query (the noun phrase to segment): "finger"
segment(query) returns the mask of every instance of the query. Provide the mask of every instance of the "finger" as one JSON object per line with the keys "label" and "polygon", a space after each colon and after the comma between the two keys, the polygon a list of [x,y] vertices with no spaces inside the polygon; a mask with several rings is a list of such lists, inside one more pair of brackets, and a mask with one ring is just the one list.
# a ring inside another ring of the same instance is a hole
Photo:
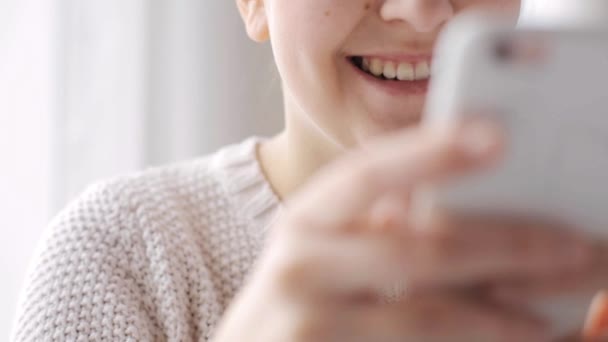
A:
{"label": "finger", "polygon": [[[361,150],[353,153],[325,169],[288,203],[293,220],[308,228],[315,227],[323,229],[341,227],[347,227],[352,219],[368,211],[375,201],[386,194],[392,192],[404,194],[409,193],[415,185],[425,182],[435,182],[487,164],[497,158],[502,150],[503,142],[500,130],[494,125],[484,121],[475,120],[443,130],[427,128],[412,130],[383,138]],[[320,213],[319,208],[332,208]]]}
{"label": "finger", "polygon": [[520,282],[520,281],[504,284],[495,290],[505,297],[519,297],[525,301],[531,298],[543,298],[565,295],[576,295],[593,294],[605,288],[608,282],[608,245],[604,242],[599,242],[592,250],[591,254],[586,256],[587,262],[577,269],[566,271],[556,274],[542,277],[534,282]]}
{"label": "finger", "polygon": [[335,316],[339,318],[336,323],[335,330],[329,330],[329,336],[320,340],[377,341],[481,341],[485,342],[500,341],[532,341],[536,342],[547,340],[547,326],[542,320],[529,313],[520,313],[514,316],[510,311],[495,307],[473,302],[458,297],[436,293],[431,296],[419,297],[400,304],[367,306],[352,306]]}
{"label": "finger", "polygon": [[365,229],[378,232],[386,232],[397,233],[410,223],[410,209],[411,199],[410,194],[401,195],[399,194],[391,193],[380,199],[372,208],[368,216],[368,223],[365,228]]}
{"label": "finger", "polygon": [[433,215],[427,226],[422,229],[416,229],[413,233],[418,235],[409,248],[417,263],[415,278],[421,280],[423,284],[425,279],[433,282],[468,285],[471,281],[492,280],[502,280],[510,278],[527,278],[538,279],[569,270],[577,269],[588,262],[590,245],[576,234],[552,222],[544,223],[537,219],[526,220],[522,218],[512,219],[485,217],[462,217],[456,218],[439,214]]}
{"label": "finger", "polygon": [[409,280],[410,267],[415,267],[410,247],[411,240],[389,234],[355,234],[334,239],[313,234],[285,234],[276,246],[281,246],[281,250],[275,249],[274,264],[270,263],[268,268],[276,273],[267,278],[273,279],[279,290],[285,292],[291,297],[303,297],[307,300],[331,297],[355,297],[363,294],[374,293],[381,296],[384,289],[395,284],[406,284]]}
{"label": "finger", "polygon": [[278,267],[280,282],[284,287],[301,295],[316,297],[331,294],[353,295],[398,284],[409,291],[437,287],[470,286],[481,282],[502,281],[506,279],[527,280],[526,284],[543,281],[551,270],[556,274],[565,270],[576,269],[586,262],[585,244],[570,232],[554,227],[542,227],[539,222],[523,223],[519,218],[517,228],[507,221],[477,220],[469,225],[442,223],[441,218],[436,218],[427,229],[413,229],[408,231],[356,234],[334,238],[330,236],[295,232],[277,235],[282,241],[276,245],[282,248],[274,258],[280,263]]}

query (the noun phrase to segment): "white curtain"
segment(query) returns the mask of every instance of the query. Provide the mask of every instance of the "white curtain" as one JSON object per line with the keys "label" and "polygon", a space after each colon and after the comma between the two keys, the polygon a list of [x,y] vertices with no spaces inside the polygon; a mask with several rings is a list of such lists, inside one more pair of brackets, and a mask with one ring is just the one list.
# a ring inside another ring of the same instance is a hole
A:
{"label": "white curtain", "polygon": [[96,179],[144,167],[144,140],[146,116],[146,76],[148,72],[146,64],[146,13],[149,0],[57,0],[56,4],[58,11],[58,77],[56,87],[60,89],[54,114],[54,145],[53,157],[56,163],[53,181],[54,209],[62,207],[88,183]]}
{"label": "white curtain", "polygon": [[148,159],[153,164],[210,152],[222,145],[239,140],[251,134],[268,134],[278,131],[281,125],[281,105],[279,83],[273,65],[269,46],[255,45],[246,38],[234,1],[166,0],[155,1],[151,9],[149,22],[150,46],[149,105],[151,117],[147,144],[150,148]]}
{"label": "white curtain", "polygon": [[27,263],[35,243],[50,214],[50,190],[52,161],[51,152],[52,109],[55,104],[54,84],[55,80],[54,67],[56,62],[54,51],[54,9],[50,0],[0,0],[0,231],[2,235],[0,242],[0,340],[8,340],[8,334],[15,308],[17,294],[21,286]]}
{"label": "white curtain", "polygon": [[144,0],[62,0],[63,77],[61,105],[57,114],[62,125],[55,136],[59,142],[58,156],[61,161],[56,181],[58,185],[56,204],[61,206],[92,180],[120,173],[208,153],[222,145],[237,141],[251,134],[267,135],[277,131],[281,123],[280,93],[268,46],[258,46],[247,41],[233,1],[167,0],[148,1]]}

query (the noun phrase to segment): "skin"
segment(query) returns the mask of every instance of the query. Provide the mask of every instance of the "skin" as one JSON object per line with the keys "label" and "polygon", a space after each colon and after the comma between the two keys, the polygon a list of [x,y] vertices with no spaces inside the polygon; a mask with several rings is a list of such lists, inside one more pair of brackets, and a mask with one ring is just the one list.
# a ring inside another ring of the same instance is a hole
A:
{"label": "skin", "polygon": [[261,158],[270,180],[281,197],[286,197],[301,185],[320,167],[333,160],[347,149],[365,144],[370,138],[417,124],[420,119],[425,100],[424,94],[397,96],[370,89],[360,82],[344,58],[349,55],[432,54],[433,46],[441,29],[452,17],[465,11],[482,8],[494,10],[516,18],[520,8],[520,0],[458,0],[454,1],[402,0],[379,1],[375,0],[322,0],[308,1],[258,0],[241,2],[241,10],[246,18],[249,34],[253,39],[263,42],[271,37],[274,56],[283,82],[286,126],[284,132],[261,148]]}
{"label": "skin", "polygon": [[[517,301],[505,302],[492,296],[492,291],[477,291],[486,284],[511,279],[521,284],[530,284],[586,267],[590,245],[564,227],[538,220],[454,216],[436,213],[424,219],[408,216],[403,195],[419,185],[439,182],[492,164],[500,155],[502,141],[496,127],[486,123],[474,122],[438,132],[427,130],[407,131],[377,139],[368,149],[374,153],[354,152],[325,168],[287,201],[285,213],[272,230],[268,245],[248,282],[229,307],[218,329],[216,341],[548,341],[547,327],[541,319],[522,309]],[[395,284],[404,284],[408,290],[400,302],[392,304],[381,301],[381,290]],[[477,296],[471,297],[468,288],[475,289]]]}
{"label": "skin", "polygon": [[[286,208],[271,231],[268,243],[246,284],[228,308],[218,328],[214,341],[549,341],[547,326],[542,319],[526,311],[518,294],[560,290],[554,287],[566,273],[572,284],[587,283],[593,267],[604,267],[607,263],[596,256],[594,246],[562,224],[540,218],[495,217],[487,213],[465,215],[434,210],[420,212],[410,201],[412,193],[422,186],[442,184],[493,165],[502,157],[505,145],[501,128],[480,118],[437,129],[418,126],[425,99],[422,92],[397,97],[356,77],[346,56],[372,54],[430,55],[440,29],[456,14],[481,7],[518,14],[519,1],[502,0],[236,0],[250,38],[263,43],[270,39],[284,86],[286,129],[261,147],[258,156],[271,184],[284,200]],[[396,304],[381,300],[386,289],[400,283],[406,290]]]}

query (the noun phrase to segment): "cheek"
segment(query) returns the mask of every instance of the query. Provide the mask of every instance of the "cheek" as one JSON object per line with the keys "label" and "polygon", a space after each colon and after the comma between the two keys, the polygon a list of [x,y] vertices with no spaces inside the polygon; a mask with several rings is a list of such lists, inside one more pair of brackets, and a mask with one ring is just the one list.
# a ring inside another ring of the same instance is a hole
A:
{"label": "cheek", "polygon": [[270,0],[267,8],[271,33],[273,44],[279,48],[284,45],[301,46],[302,53],[306,53],[308,48],[312,46],[330,53],[340,49],[341,45],[348,37],[365,14],[366,3],[372,0]]}
{"label": "cheek", "polygon": [[365,6],[367,0],[270,0],[267,7],[271,38],[276,61],[286,85],[297,93],[303,88],[319,87],[319,82],[323,82],[323,87],[330,92],[336,85],[336,60],[343,57],[341,54],[343,46],[366,13]]}

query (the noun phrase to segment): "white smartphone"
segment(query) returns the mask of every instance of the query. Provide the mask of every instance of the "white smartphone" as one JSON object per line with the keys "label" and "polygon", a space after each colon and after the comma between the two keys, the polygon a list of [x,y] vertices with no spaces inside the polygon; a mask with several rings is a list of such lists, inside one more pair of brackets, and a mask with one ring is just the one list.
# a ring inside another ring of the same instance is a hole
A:
{"label": "white smartphone", "polygon": [[[608,239],[608,31],[554,31],[504,25],[500,21],[474,16],[454,20],[439,39],[423,124],[428,125],[440,125],[471,113],[485,113],[491,116],[506,129],[508,141],[506,158],[494,168],[472,176],[440,190],[432,190],[423,197],[430,203],[459,210],[485,210],[538,215],[563,219],[586,228],[589,233]],[[588,294],[554,299],[533,305],[551,319],[556,335],[581,328],[593,294]]]}

